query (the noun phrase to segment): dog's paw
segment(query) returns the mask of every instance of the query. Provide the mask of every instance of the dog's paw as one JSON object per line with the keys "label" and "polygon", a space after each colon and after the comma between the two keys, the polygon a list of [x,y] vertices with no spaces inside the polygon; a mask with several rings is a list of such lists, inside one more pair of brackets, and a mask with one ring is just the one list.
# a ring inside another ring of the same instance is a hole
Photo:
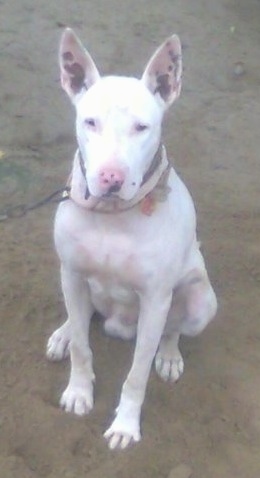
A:
{"label": "dog's paw", "polygon": [[51,335],[47,343],[46,354],[47,358],[51,361],[59,361],[68,357],[69,355],[70,331],[70,327],[68,321],[67,321]]}
{"label": "dog's paw", "polygon": [[176,382],[180,378],[183,373],[184,369],[184,362],[179,350],[175,350],[174,356],[170,357],[165,355],[159,350],[156,356],[155,363],[155,368],[159,376],[165,381]]}
{"label": "dog's paw", "polygon": [[139,422],[134,419],[121,419],[117,416],[108,430],[103,434],[108,443],[109,448],[113,450],[114,449],[124,449],[130,445],[131,443],[140,441],[141,439],[140,427]]}
{"label": "dog's paw", "polygon": [[65,410],[66,412],[70,412],[80,416],[86,415],[92,410],[93,406],[93,385],[85,386],[73,386],[70,383],[63,393],[60,400],[60,404],[61,408]]}

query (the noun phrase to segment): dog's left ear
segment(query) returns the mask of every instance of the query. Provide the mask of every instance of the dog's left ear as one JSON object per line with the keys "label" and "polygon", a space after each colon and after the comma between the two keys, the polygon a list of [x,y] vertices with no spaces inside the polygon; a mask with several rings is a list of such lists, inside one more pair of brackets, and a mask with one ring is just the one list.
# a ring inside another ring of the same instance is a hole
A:
{"label": "dog's left ear", "polygon": [[159,97],[167,108],[170,104],[180,96],[181,86],[182,64],[181,44],[178,35],[173,35],[164,42],[155,52],[146,67],[143,75],[142,80],[150,91],[155,95]]}
{"label": "dog's left ear", "polygon": [[94,62],[88,52],[84,48],[80,41],[71,28],[66,28],[62,35],[59,54],[59,58],[61,77],[61,83],[62,87],[67,93],[72,100],[74,100],[77,94],[81,92],[83,88],[87,89],[100,78],[100,76]]}

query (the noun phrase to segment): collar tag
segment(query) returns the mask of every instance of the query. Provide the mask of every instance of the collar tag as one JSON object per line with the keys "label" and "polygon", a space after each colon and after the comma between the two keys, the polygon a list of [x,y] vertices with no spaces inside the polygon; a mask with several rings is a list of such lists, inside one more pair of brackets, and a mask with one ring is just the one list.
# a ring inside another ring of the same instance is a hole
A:
{"label": "collar tag", "polygon": [[141,200],[140,205],[140,210],[144,215],[151,216],[155,210],[156,206],[156,200],[152,193],[149,193]]}

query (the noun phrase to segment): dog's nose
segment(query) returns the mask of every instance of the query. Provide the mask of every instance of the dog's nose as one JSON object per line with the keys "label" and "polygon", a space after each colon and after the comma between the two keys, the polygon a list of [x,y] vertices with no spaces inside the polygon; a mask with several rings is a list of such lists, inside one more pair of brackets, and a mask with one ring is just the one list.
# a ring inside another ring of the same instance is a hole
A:
{"label": "dog's nose", "polygon": [[124,182],[125,178],[124,172],[122,170],[118,169],[109,169],[111,168],[103,170],[100,172],[99,182],[100,180],[100,185],[104,193],[105,194],[114,192],[118,192],[121,188]]}

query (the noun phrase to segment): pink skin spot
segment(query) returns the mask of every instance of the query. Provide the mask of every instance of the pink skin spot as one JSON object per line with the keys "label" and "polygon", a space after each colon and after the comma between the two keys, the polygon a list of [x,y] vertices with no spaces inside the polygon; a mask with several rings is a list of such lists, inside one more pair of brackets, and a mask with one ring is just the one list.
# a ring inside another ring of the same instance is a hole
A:
{"label": "pink skin spot", "polygon": [[101,171],[99,175],[99,184],[103,192],[103,193],[112,192],[118,192],[121,188],[125,180],[125,175],[123,171],[117,168],[106,168]]}

